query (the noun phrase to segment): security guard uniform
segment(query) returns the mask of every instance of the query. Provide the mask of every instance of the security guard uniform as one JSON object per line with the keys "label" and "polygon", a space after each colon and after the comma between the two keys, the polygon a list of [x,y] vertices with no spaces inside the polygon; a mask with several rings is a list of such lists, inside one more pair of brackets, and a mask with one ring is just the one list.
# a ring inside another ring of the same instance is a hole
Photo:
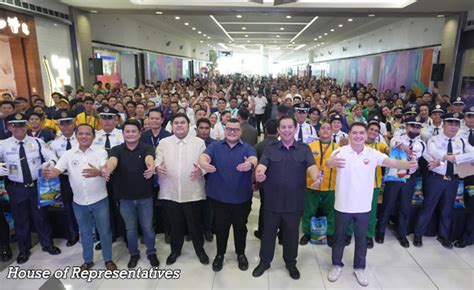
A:
{"label": "security guard uniform", "polygon": [[[309,124],[305,122],[301,123],[297,123],[295,135],[295,140],[303,143],[308,144],[317,139],[318,139],[317,131],[316,131],[314,127]],[[310,106],[304,103],[301,103],[294,106],[294,109],[297,114],[306,114],[306,117]]]}
{"label": "security guard uniform", "polygon": [[[418,106],[414,105],[416,106],[412,106],[406,107],[403,111],[404,119],[408,118],[409,117],[416,116],[419,114],[419,110]],[[401,136],[404,132],[405,133],[406,126],[404,125],[407,123],[403,123],[405,124],[401,125],[394,131],[393,138]]]}
{"label": "security guard uniform", "polygon": [[306,206],[303,212],[302,221],[303,234],[304,234],[300,240],[300,245],[305,245],[310,239],[311,218],[317,213],[321,201],[324,213],[327,217],[327,237],[329,241],[334,233],[334,211],[335,193],[336,169],[325,166],[325,161],[330,158],[333,152],[339,148],[338,144],[331,141],[327,142],[316,140],[309,144],[310,149],[314,157],[315,162],[320,172],[321,183],[319,187],[315,188],[311,188],[311,184],[314,182],[307,172],[306,185]]}
{"label": "security guard uniform", "polygon": [[[380,217],[377,224],[377,229],[376,242],[383,243],[386,228],[391,214],[396,206],[398,200],[399,209],[397,229],[399,242],[404,247],[409,247],[409,243],[405,236],[408,234],[408,220],[412,202],[414,190],[416,185],[417,170],[407,171],[408,176],[405,182],[399,181],[387,181],[385,185]],[[428,153],[426,144],[419,135],[413,138],[409,136],[407,130],[407,133],[391,140],[391,147],[402,145],[407,146],[413,153],[418,162],[422,156],[430,162],[431,158]],[[423,126],[419,117],[412,116],[405,119],[406,125],[421,127]]]}
{"label": "security guard uniform", "polygon": [[[438,126],[434,125],[432,119],[431,122],[427,125],[429,126],[424,127],[421,133],[421,138],[422,136],[423,141],[427,142],[432,136],[436,136],[440,134],[443,130],[443,122]],[[441,106],[442,105],[437,105],[431,109],[430,115],[437,113],[445,114],[443,113],[445,113]]]}
{"label": "security guard uniform", "polygon": [[[338,132],[333,132],[331,141],[338,144],[340,143],[341,138],[348,138],[348,134],[342,131],[342,127]],[[330,119],[331,125],[333,121],[339,121],[342,123],[343,118],[342,117],[342,116],[335,114],[337,115],[333,115]]]}
{"label": "security guard uniform", "polygon": [[[441,161],[441,165],[433,169],[429,173],[426,184],[423,203],[415,228],[414,246],[422,247],[422,237],[432,217],[434,211],[439,203],[440,209],[440,217],[438,233],[438,240],[445,248],[453,248],[449,239],[451,230],[452,216],[453,206],[458,188],[459,180],[455,164],[444,159],[444,155],[456,155],[456,161],[469,162],[469,157],[473,156],[474,149],[465,139],[457,136],[450,138],[443,133],[433,137],[428,141],[428,150],[433,159]],[[459,126],[461,115],[457,113],[448,113],[443,116],[444,122],[456,122]]]}
{"label": "security guard uniform", "polygon": [[[31,246],[31,229],[30,222],[33,221],[43,249],[53,255],[57,255],[61,252],[58,248],[54,246],[51,236],[52,230],[44,208],[38,208],[38,200],[37,181],[42,159],[49,162],[55,162],[55,156],[46,146],[46,144],[41,140],[26,135],[21,141],[13,136],[1,142],[0,151],[0,157],[4,162],[3,174],[8,177],[6,180],[6,189],[9,194],[10,201],[20,253],[17,259],[18,264],[25,263],[29,258]],[[27,121],[27,116],[18,112],[7,117],[6,120],[10,126],[19,127],[26,127]]]}
{"label": "security guard uniform", "polygon": [[[72,246],[79,240],[79,234],[78,225],[74,213],[72,204],[73,200],[73,192],[69,180],[67,171],[60,175],[59,176],[60,180],[61,194],[63,203],[67,218],[68,232],[68,239],[67,246]],[[57,137],[49,146],[58,159],[68,150],[69,150],[73,147],[77,146],[78,143],[74,133],[71,136],[67,137],[63,135]],[[74,122],[74,115],[72,112],[60,111],[54,115],[55,120],[60,124]]]}
{"label": "security guard uniform", "polygon": [[[126,239],[125,226],[121,214],[120,215],[118,200],[114,198],[113,189],[112,185],[113,175],[111,175],[110,179],[107,183],[107,190],[109,198],[110,216],[110,223],[113,239],[114,240],[119,236],[124,236]],[[93,144],[97,146],[105,148],[108,152],[112,148],[123,143],[124,143],[123,134],[121,130],[114,128],[111,132],[107,132],[102,129],[96,132],[96,136]],[[111,107],[107,106],[103,106],[97,109],[100,118],[105,120],[109,119],[117,118],[119,115],[117,110]],[[100,243],[96,247],[96,249],[101,249]]]}

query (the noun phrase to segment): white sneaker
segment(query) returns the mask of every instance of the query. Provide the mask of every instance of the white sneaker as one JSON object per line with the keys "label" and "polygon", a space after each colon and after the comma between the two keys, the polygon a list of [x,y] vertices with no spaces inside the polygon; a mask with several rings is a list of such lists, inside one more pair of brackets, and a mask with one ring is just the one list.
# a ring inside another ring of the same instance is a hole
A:
{"label": "white sneaker", "polygon": [[342,267],[338,266],[333,266],[329,272],[328,275],[328,279],[330,282],[334,282],[337,281],[340,276],[342,271]]}
{"label": "white sneaker", "polygon": [[367,274],[366,274],[365,270],[361,269],[357,270],[354,270],[354,273],[357,279],[358,283],[362,286],[368,286],[369,283]]}

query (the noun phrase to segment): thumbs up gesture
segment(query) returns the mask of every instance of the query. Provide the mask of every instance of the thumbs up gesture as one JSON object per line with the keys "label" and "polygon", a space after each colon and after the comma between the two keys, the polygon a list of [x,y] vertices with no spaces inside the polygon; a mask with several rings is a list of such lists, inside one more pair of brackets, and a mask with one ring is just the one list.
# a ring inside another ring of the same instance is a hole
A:
{"label": "thumbs up gesture", "polygon": [[252,164],[249,160],[248,157],[244,157],[244,162],[237,165],[236,169],[240,172],[246,172],[252,169]]}

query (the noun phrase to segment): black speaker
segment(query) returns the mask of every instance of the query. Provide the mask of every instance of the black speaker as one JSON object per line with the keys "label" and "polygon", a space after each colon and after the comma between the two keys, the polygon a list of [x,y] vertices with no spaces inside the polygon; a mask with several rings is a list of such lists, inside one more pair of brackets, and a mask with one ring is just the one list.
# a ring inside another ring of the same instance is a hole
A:
{"label": "black speaker", "polygon": [[92,75],[103,75],[103,60],[99,58],[89,58],[89,74]]}
{"label": "black speaker", "polygon": [[437,82],[439,81],[443,81],[444,76],[445,64],[433,64],[432,68],[431,81]]}

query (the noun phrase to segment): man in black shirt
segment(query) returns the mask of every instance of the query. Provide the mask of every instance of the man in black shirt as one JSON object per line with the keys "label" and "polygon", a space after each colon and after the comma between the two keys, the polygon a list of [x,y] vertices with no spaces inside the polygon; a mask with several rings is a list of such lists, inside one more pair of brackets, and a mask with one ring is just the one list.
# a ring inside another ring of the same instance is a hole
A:
{"label": "man in black shirt", "polygon": [[128,247],[131,257],[127,268],[135,268],[140,257],[140,252],[138,248],[138,221],[140,221],[141,228],[143,232],[145,244],[147,248],[146,254],[152,267],[158,267],[159,263],[156,255],[155,240],[155,235],[152,218],[153,216],[153,181],[152,177],[154,173],[154,148],[146,143],[139,142],[140,138],[141,126],[137,120],[127,120],[122,129],[125,142],[112,148],[109,153],[109,158],[103,171],[103,177],[108,178],[113,171],[115,171],[112,183],[116,196],[120,201],[120,212],[125,222],[128,243]]}

